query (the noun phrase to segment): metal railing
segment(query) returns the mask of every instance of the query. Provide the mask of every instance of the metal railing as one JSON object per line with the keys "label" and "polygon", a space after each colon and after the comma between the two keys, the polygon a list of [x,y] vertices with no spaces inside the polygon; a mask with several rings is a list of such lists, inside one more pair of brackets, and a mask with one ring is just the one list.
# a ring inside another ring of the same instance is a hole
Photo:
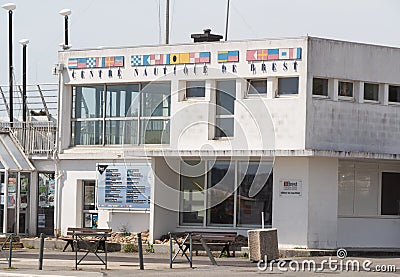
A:
{"label": "metal railing", "polygon": [[51,156],[55,150],[56,132],[56,123],[51,121],[33,121],[31,122],[14,122],[11,128],[10,122],[0,122],[0,131],[9,131],[15,138],[23,149],[25,154],[30,155],[44,155]]}

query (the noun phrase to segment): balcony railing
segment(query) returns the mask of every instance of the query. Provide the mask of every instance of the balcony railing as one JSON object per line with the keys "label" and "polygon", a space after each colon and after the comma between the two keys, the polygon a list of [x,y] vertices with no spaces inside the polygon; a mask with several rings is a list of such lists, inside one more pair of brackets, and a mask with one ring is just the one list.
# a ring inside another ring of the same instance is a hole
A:
{"label": "balcony railing", "polygon": [[10,122],[0,122],[0,131],[9,131],[15,138],[23,149],[24,153],[30,156],[37,155],[42,155],[51,156],[55,150],[56,130],[56,123],[49,121],[35,121],[31,122],[14,122],[11,128]]}

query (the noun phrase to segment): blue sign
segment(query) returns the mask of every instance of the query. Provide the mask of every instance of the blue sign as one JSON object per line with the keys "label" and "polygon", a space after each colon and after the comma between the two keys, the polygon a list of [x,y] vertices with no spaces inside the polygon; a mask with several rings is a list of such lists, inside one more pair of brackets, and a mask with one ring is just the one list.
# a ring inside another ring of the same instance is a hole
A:
{"label": "blue sign", "polygon": [[153,182],[153,172],[150,164],[144,163],[138,163],[136,164],[97,164],[98,206],[99,209],[105,209],[122,208],[144,210],[150,209],[150,189]]}

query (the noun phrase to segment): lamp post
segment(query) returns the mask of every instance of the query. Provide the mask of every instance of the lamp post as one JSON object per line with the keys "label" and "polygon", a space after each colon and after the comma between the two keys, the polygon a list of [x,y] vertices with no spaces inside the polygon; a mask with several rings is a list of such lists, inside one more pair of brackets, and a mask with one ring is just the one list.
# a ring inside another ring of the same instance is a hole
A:
{"label": "lamp post", "polygon": [[63,9],[58,13],[63,16],[64,16],[64,36],[65,38],[64,43],[62,46],[64,50],[68,50],[71,46],[69,44],[68,36],[69,30],[68,23],[69,19],[68,16],[71,15],[71,10],[69,9]]}
{"label": "lamp post", "polygon": [[9,17],[9,108],[10,112],[9,116],[10,120],[10,125],[12,128],[13,124],[13,57],[12,53],[13,47],[12,24],[12,20],[13,10],[15,10],[17,6],[13,3],[8,3],[4,5],[3,4],[2,8],[8,11]]}
{"label": "lamp post", "polygon": [[27,84],[26,80],[26,76],[27,54],[27,46],[29,42],[29,40],[27,39],[23,39],[18,42],[22,45],[23,49],[22,54],[22,69],[23,67],[22,74],[22,98],[23,118],[23,122],[26,122],[27,120],[27,107],[26,96],[27,98],[26,92],[26,88]]}

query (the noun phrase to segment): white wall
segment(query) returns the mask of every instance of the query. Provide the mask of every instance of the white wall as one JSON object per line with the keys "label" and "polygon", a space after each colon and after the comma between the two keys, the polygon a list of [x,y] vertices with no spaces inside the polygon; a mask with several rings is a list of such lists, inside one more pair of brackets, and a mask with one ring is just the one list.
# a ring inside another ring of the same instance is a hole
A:
{"label": "white wall", "polygon": [[337,221],[338,199],[338,159],[334,158],[329,158],[313,157],[309,159],[309,192],[308,215],[308,248],[336,249],[337,245]]}
{"label": "white wall", "polygon": [[[309,193],[309,159],[304,157],[276,157],[274,165],[273,188],[272,221],[272,227],[278,229],[278,242],[280,248],[304,247],[308,247],[308,219],[309,213],[308,209]],[[302,181],[302,196],[280,196],[279,191],[280,181],[284,179],[293,179]]]}
{"label": "white wall", "polygon": [[361,247],[398,248],[400,247],[400,241],[399,237],[400,231],[400,221],[398,217],[377,218],[371,217],[358,218],[348,217],[338,217],[338,247]]}
{"label": "white wall", "polygon": [[169,159],[168,161],[170,165],[167,164],[163,158],[153,158],[153,163],[155,166],[155,182],[154,186],[155,188],[152,192],[151,210],[153,211],[150,215],[150,235],[151,240],[159,239],[160,237],[176,230],[178,223],[179,195],[180,183],[179,174],[170,168],[179,168],[179,159]]}

